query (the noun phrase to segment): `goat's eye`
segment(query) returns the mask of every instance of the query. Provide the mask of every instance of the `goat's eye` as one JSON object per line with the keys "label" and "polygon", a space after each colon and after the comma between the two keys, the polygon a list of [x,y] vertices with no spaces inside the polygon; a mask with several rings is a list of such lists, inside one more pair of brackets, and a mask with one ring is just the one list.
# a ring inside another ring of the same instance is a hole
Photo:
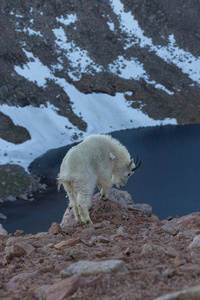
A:
{"label": "goat's eye", "polygon": [[130,174],[129,172],[128,176],[132,175]]}

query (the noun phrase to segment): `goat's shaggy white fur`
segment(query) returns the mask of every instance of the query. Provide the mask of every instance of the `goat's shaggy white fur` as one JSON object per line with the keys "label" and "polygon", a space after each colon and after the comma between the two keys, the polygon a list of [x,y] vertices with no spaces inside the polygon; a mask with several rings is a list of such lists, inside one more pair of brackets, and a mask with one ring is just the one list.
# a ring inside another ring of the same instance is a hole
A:
{"label": "goat's shaggy white fur", "polygon": [[75,217],[78,222],[83,222],[88,225],[92,224],[89,214],[89,210],[91,206],[91,200],[94,189],[97,186],[101,191],[101,198],[106,201],[107,197],[107,192],[115,184],[120,188],[124,187],[128,179],[133,173],[135,165],[131,159],[128,150],[117,140],[108,135],[99,135],[92,135],[88,137],[82,142],[76,146],[71,148],[63,159],[58,177],[58,188],[62,184],[67,193],[70,201],[70,205],[73,209]]}

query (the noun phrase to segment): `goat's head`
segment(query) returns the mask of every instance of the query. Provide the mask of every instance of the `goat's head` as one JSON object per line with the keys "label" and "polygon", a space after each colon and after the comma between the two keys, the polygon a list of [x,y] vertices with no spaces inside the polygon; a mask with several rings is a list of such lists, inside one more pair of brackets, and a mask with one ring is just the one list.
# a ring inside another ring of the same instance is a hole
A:
{"label": "goat's head", "polygon": [[122,173],[118,180],[117,179],[116,186],[119,188],[124,188],[127,182],[131,175],[133,175],[134,171],[139,168],[140,164],[141,166],[141,161],[138,162],[138,156],[136,160],[134,164],[134,162],[132,158],[129,163],[125,168],[125,169],[122,170]]}

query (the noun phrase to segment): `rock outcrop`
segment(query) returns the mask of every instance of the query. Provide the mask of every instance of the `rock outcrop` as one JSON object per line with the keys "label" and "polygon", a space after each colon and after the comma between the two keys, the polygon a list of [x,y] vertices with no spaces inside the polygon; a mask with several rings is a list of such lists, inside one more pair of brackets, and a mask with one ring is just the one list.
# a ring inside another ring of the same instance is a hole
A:
{"label": "rock outcrop", "polygon": [[60,224],[53,223],[47,232],[41,232],[35,235],[31,234],[24,235],[22,231],[17,231],[13,234],[8,234],[1,227],[0,236],[0,299],[45,299],[49,300],[74,299],[153,299],[185,299],[183,295],[187,294],[187,299],[193,299],[199,292],[199,282],[200,268],[199,264],[200,254],[200,213],[195,213],[179,218],[169,218],[160,222],[157,216],[135,208],[130,195],[126,192],[112,190],[108,200],[101,201],[98,194],[93,197],[93,203],[90,213],[94,224],[91,228],[75,222],[72,210],[67,209]]}

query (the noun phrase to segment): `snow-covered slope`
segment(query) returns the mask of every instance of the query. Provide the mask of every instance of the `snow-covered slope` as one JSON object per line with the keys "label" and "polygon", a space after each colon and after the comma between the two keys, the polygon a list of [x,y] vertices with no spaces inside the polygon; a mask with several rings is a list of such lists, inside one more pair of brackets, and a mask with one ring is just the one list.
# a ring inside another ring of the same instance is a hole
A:
{"label": "snow-covered slope", "polygon": [[[131,12],[126,12],[120,0],[110,0],[110,6],[112,10],[112,15],[106,15],[108,28],[120,41],[119,30],[126,36],[123,42],[123,53],[119,52],[117,57],[112,62],[108,63],[106,68],[102,64],[95,62],[86,49],[81,49],[67,34],[69,26],[75,31],[79,21],[78,14],[70,13],[56,17],[56,26],[51,28],[51,33],[54,38],[54,48],[57,59],[55,63],[44,64],[38,56],[32,52],[26,43],[21,43],[22,51],[26,58],[26,63],[14,66],[14,72],[35,85],[45,90],[50,82],[54,82],[69,98],[73,113],[87,123],[87,130],[83,131],[70,122],[68,118],[57,114],[58,108],[50,103],[35,108],[31,105],[22,107],[10,106],[3,103],[0,107],[0,111],[11,118],[15,125],[23,126],[28,130],[32,140],[16,145],[0,138],[0,164],[11,163],[18,163],[27,169],[31,161],[48,150],[72,143],[75,137],[77,142],[89,134],[98,133],[106,133],[117,130],[147,126],[157,126],[169,124],[177,125],[177,119],[167,117],[161,120],[154,120],[141,110],[145,104],[139,99],[135,99],[139,107],[133,108],[133,101],[128,101],[126,97],[132,95],[132,91],[118,92],[113,96],[103,93],[95,93],[85,94],[79,91],[73,83],[69,83],[66,76],[61,76],[59,72],[64,70],[73,82],[80,81],[84,72],[93,76],[105,72],[122,79],[138,81],[142,80],[150,86],[171,96],[179,91],[175,87],[169,88],[154,79],[151,73],[146,70],[143,63],[135,56],[131,54],[130,49],[136,45],[149,53],[153,54],[166,63],[175,66],[190,78],[192,84],[199,85],[200,81],[200,60],[187,51],[179,48],[173,34],[169,35],[167,45],[163,46],[153,43],[152,39],[146,36]],[[31,8],[30,13],[30,27],[23,28],[19,21],[24,19],[22,15],[18,15],[11,11],[9,16],[14,16],[18,21],[15,29],[18,34],[25,34],[35,38],[45,39],[42,28],[37,29]],[[116,19],[118,23],[118,29],[116,29]],[[55,96],[59,99],[59,93]],[[42,10],[39,15],[43,16]],[[65,59],[67,60],[67,71]]]}

